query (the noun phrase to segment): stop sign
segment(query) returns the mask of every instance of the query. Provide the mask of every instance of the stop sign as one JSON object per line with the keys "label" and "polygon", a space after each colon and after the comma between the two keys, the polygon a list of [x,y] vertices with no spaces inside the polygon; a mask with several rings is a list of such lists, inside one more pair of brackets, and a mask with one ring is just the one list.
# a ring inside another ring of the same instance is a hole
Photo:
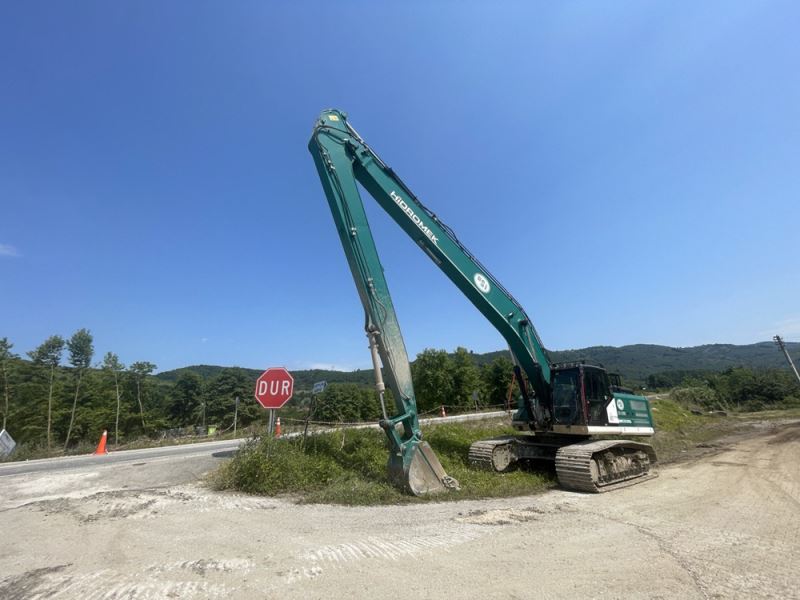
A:
{"label": "stop sign", "polygon": [[293,377],[284,367],[274,367],[266,370],[257,380],[254,394],[255,398],[261,406],[267,409],[277,409],[282,407],[291,397],[293,393]]}

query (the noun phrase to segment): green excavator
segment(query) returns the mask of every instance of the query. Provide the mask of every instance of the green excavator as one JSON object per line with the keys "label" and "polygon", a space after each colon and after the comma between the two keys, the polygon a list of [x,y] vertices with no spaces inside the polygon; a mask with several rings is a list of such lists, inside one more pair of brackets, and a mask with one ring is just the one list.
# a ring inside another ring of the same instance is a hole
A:
{"label": "green excavator", "polygon": [[[656,454],[650,444],[620,439],[591,439],[595,436],[648,436],[654,433],[648,400],[622,387],[618,375],[610,375],[602,366],[578,362],[552,365],[530,318],[519,303],[459,241],[453,231],[428,209],[360,137],[341,110],[324,110],[315,124],[309,145],[365,312],[365,324],[383,416],[379,423],[389,439],[388,477],[398,486],[417,496],[458,488],[458,482],[448,475],[428,443],[422,439],[408,356],[384,274],[358,189],[359,182],[501,334],[510,348],[519,394],[511,425],[526,434],[475,442],[468,453],[472,464],[501,472],[513,468],[518,461],[554,461],[559,483],[567,489],[598,493],[655,477]],[[396,406],[391,412],[386,408],[384,374]]]}

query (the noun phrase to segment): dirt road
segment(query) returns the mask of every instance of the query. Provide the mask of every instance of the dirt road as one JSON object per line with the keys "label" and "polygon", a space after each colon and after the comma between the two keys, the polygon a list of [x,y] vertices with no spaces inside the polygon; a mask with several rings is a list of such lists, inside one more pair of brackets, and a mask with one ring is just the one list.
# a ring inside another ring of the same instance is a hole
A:
{"label": "dirt road", "polygon": [[32,473],[1,478],[0,497],[0,598],[97,598],[379,598],[399,594],[423,598],[800,598],[800,422],[764,423],[708,457],[662,469],[659,479],[604,495],[584,495],[555,490],[543,495],[500,500],[369,508],[294,505],[288,501],[213,493],[194,483],[159,488],[146,484],[156,476],[147,466],[121,465],[113,474],[76,469],[60,474]]}

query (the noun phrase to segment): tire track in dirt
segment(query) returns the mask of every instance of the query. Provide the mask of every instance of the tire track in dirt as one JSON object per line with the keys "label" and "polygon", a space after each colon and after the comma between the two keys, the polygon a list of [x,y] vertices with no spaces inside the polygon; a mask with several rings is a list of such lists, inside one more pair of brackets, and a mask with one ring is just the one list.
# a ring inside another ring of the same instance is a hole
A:
{"label": "tire track in dirt", "polygon": [[[57,498],[41,479],[10,480],[28,503],[0,514],[0,529],[11,544],[0,548],[0,598],[66,599],[243,598],[279,596],[283,598],[330,597],[334,589],[356,598],[374,598],[396,593],[397,582],[403,580],[408,595],[423,597],[459,596],[473,598],[543,597],[694,598],[797,598],[800,582],[797,567],[800,562],[798,504],[800,500],[800,427],[772,427],[732,442],[705,459],[664,467],[659,478],[608,494],[586,495],[557,490],[536,496],[479,501],[354,508],[320,505],[297,505],[286,500],[213,492],[196,485],[104,491],[84,487],[80,493]],[[69,481],[83,485],[87,479],[79,476]]]}

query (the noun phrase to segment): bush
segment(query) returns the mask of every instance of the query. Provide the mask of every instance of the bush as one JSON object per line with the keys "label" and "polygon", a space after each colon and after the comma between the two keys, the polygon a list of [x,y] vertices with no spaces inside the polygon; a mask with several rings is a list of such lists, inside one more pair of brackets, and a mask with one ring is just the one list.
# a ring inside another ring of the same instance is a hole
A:
{"label": "bush", "polygon": [[317,456],[304,452],[300,444],[295,440],[267,438],[260,441],[250,441],[237,453],[236,458],[226,465],[217,484],[222,489],[235,489],[246,492],[268,495],[277,495],[289,492],[306,492],[328,484],[343,472],[342,468],[331,459],[323,455]]}
{"label": "bush", "polygon": [[719,403],[719,398],[716,392],[707,386],[694,386],[679,388],[673,390],[671,396],[674,401],[685,406],[698,406],[707,409],[716,408]]}

